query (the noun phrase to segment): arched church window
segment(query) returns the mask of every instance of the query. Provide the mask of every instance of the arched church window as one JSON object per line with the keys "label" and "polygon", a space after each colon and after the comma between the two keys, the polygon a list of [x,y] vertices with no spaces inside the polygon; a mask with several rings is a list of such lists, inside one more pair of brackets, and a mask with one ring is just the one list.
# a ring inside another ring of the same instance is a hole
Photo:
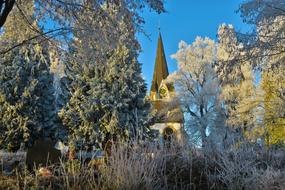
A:
{"label": "arched church window", "polygon": [[164,140],[164,144],[168,147],[170,147],[171,144],[174,140],[174,132],[172,128],[168,127],[166,128],[165,129],[163,135]]}

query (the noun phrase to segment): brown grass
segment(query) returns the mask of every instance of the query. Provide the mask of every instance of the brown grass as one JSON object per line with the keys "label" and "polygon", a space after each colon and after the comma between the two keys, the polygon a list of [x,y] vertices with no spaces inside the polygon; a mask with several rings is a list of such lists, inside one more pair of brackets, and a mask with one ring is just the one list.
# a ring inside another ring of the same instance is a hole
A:
{"label": "brown grass", "polygon": [[76,160],[64,162],[57,166],[50,166],[54,176],[48,177],[41,177],[35,172],[29,172],[26,170],[22,170],[9,177],[0,175],[0,189],[76,189],[125,190],[133,190],[186,189],[200,190],[207,189],[220,190],[220,189],[243,190],[259,190],[263,189],[267,190],[281,190],[285,189],[285,154],[283,149],[264,149],[251,144],[247,144],[226,150],[200,149],[196,149],[186,145],[173,144],[169,147],[165,148],[159,148],[151,143],[141,145],[134,143],[130,144],[117,144],[112,147],[112,156],[106,159],[105,162],[91,162],[88,164],[83,164]]}

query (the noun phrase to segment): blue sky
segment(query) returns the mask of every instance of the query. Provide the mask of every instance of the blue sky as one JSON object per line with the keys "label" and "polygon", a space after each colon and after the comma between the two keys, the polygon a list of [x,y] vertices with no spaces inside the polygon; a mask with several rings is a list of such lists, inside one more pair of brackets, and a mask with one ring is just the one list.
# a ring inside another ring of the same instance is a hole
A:
{"label": "blue sky", "polygon": [[143,34],[138,34],[138,38],[142,48],[142,52],[139,57],[139,60],[142,64],[142,70],[144,78],[145,79],[149,90],[152,79],[158,35],[158,26],[160,25],[169,70],[171,74],[176,68],[176,61],[170,58],[170,55],[176,53],[178,47],[178,43],[182,40],[191,43],[195,40],[196,36],[209,37],[216,40],[218,26],[223,23],[233,24],[236,30],[243,32],[248,31],[249,26],[243,23],[241,18],[236,12],[240,3],[244,0],[166,0],[166,5],[165,5],[167,12],[159,15],[154,12],[145,11],[142,15],[146,22],[144,26],[144,30],[149,36],[148,38]]}

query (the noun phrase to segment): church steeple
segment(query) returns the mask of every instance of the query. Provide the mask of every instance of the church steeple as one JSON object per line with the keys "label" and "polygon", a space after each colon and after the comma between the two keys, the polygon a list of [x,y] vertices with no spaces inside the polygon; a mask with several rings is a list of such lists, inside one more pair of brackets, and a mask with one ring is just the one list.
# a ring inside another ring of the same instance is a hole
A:
{"label": "church steeple", "polygon": [[160,31],[159,32],[158,43],[157,48],[155,64],[154,69],[153,78],[151,88],[151,94],[157,94],[159,90],[162,80],[166,79],[169,74],[164,50],[163,43]]}
{"label": "church steeple", "polygon": [[158,43],[156,53],[156,57],[153,76],[150,93],[150,98],[155,115],[155,123],[151,127],[152,130],[157,131],[159,135],[158,138],[160,138],[160,142],[171,141],[172,136],[175,135],[175,140],[176,138],[179,142],[182,138],[182,130],[184,119],[183,114],[180,108],[180,104],[178,100],[174,98],[175,96],[175,92],[174,88],[173,83],[164,80],[168,77],[169,73],[167,64],[164,50],[163,43],[160,31],[159,32]]}

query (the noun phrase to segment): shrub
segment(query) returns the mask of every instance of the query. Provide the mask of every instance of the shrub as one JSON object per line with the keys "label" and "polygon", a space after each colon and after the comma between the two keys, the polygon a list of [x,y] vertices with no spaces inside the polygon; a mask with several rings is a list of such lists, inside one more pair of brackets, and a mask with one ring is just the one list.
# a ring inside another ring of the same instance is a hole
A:
{"label": "shrub", "polygon": [[140,144],[134,142],[127,144],[113,144],[111,150],[111,155],[105,158],[104,162],[96,160],[91,160],[89,164],[81,162],[78,160],[64,161],[58,166],[48,166],[54,175],[47,177],[40,176],[37,172],[29,172],[26,170],[22,170],[11,177],[0,176],[0,189],[89,189],[110,190],[133,189],[138,190],[143,189],[158,190],[177,189],[202,190],[220,190],[224,189],[239,190],[258,190],[263,189],[282,190],[285,186],[285,153],[283,149],[277,148],[264,148],[251,144],[245,143],[237,147],[232,147],[225,150],[213,149],[196,149],[188,145],[171,144],[170,146],[159,148],[157,144],[151,143]]}

